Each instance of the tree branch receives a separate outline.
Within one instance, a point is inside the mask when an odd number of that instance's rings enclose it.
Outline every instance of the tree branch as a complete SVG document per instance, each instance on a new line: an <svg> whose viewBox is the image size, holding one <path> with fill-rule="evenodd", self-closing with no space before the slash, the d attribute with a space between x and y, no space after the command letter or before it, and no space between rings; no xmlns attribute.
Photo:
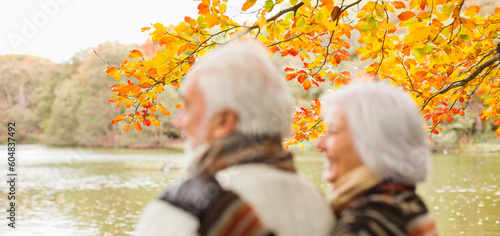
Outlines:
<svg viewBox="0 0 500 236"><path fill-rule="evenodd" d="M427 100L421 108L421 111L427 106L430 101L438 95L443 94L454 88L466 86L470 81L474 79L486 68L493 65L495 62L500 61L500 54L497 54L489 60L481 65L472 73L466 78L462 80L456 81L452 83L447 87L442 89L437 92Z"/></svg>
<svg viewBox="0 0 500 236"><path fill-rule="evenodd" d="M298 4L288 8L282 10L272 17L268 19L266 19L266 23L274 21L284 14L289 12L293 12L297 11L300 7L304 5L304 3L302 2L298 3ZM228 43L233 41L245 35L254 29L259 28L259 26L257 23L253 25L246 28L245 31L244 31L240 33L236 36L228 41Z"/></svg>

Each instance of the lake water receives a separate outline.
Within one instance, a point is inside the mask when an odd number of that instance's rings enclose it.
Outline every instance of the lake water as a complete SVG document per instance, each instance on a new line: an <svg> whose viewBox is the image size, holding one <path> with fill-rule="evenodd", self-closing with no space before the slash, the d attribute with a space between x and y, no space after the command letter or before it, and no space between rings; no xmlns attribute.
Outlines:
<svg viewBox="0 0 500 236"><path fill-rule="evenodd" d="M177 180L182 174L180 168L183 158L182 153L162 150L57 149L40 146L17 146L16 221L16 229L10 229L7 225L8 194L7 187L7 151L5 146L0 146L0 150L6 160L0 162L0 190L1 206L0 235L130 235L142 208L168 185ZM436 219L441 235L500 235L500 155L447 155L445 156L433 156L433 170L428 181L418 188ZM326 192L330 187L321 181L322 159L318 154L313 156L297 156L299 171ZM159 171L163 164L169 170L165 172Z"/></svg>

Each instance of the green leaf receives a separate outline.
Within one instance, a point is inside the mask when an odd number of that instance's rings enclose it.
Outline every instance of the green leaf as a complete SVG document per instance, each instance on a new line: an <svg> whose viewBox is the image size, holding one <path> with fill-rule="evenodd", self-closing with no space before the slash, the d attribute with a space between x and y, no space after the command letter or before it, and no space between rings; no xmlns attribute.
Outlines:
<svg viewBox="0 0 500 236"><path fill-rule="evenodd" d="M303 17L302 17L298 19L296 23L296 26L300 28L301 27L305 25L305 21Z"/></svg>
<svg viewBox="0 0 500 236"><path fill-rule="evenodd" d="M466 34L462 34L458 36L465 42L467 42L471 41L470 37Z"/></svg>
<svg viewBox="0 0 500 236"><path fill-rule="evenodd" d="M267 11L272 11L273 8L275 4L272 0L267 0L265 3L265 7Z"/></svg>

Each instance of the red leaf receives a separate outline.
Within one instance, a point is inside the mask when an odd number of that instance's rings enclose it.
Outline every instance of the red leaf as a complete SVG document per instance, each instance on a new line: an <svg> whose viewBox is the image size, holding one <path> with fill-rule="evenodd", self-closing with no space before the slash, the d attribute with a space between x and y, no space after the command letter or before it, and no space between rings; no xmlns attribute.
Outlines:
<svg viewBox="0 0 500 236"><path fill-rule="evenodd" d="M432 133L437 134L439 134L439 131L435 129L432 131Z"/></svg>
<svg viewBox="0 0 500 236"><path fill-rule="evenodd" d="M293 49L288 50L289 54L295 57L296 56L298 55L298 51L296 51L296 50L292 48Z"/></svg>
<svg viewBox="0 0 500 236"><path fill-rule="evenodd" d="M287 69L286 67L284 71L287 72L291 72L295 70L295 69L287 67Z"/></svg>
<svg viewBox="0 0 500 236"><path fill-rule="evenodd" d="M414 13L410 11L408 11L401 13L398 17L401 21L405 21L411 19L411 18L416 16L415 13Z"/></svg>

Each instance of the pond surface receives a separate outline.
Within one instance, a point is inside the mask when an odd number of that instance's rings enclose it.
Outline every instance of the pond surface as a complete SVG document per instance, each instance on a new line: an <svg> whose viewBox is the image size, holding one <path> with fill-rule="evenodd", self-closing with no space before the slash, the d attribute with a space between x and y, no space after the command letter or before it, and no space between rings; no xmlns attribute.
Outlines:
<svg viewBox="0 0 500 236"><path fill-rule="evenodd" d="M0 219L0 235L131 235L141 209L168 185L174 182L184 174L180 169L184 157L180 152L160 150L53 149L41 146L27 146L17 146L16 229L12 230L7 226L7 160L0 163L0 193L2 213ZM418 191L421 193L436 218L441 235L500 235L500 156L488 155L461 156L455 155L433 156L433 170L427 183L419 187ZM297 156L297 161L300 172L326 192L331 187L321 181L323 162L319 155L312 156ZM5 146L0 146L0 153L7 153ZM163 164L168 171L164 172L160 171Z"/></svg>

